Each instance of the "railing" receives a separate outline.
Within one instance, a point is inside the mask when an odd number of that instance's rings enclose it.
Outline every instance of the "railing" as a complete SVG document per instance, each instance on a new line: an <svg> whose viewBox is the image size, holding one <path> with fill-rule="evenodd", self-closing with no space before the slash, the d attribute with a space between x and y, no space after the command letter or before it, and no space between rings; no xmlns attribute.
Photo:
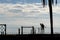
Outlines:
<svg viewBox="0 0 60 40"><path fill-rule="evenodd" d="M6 35L6 24L0 24L0 31L1 35Z"/></svg>
<svg viewBox="0 0 60 40"><path fill-rule="evenodd" d="M18 35L23 35L24 33L24 29L27 29L25 28L30 29L31 27L30 34L36 34L36 28L35 30L34 26L21 26L21 28L18 28ZM6 24L0 24L0 31L1 29L0 34L3 35L7 35L6 30L7 26L6 28ZM40 31L39 29L38 31Z"/></svg>

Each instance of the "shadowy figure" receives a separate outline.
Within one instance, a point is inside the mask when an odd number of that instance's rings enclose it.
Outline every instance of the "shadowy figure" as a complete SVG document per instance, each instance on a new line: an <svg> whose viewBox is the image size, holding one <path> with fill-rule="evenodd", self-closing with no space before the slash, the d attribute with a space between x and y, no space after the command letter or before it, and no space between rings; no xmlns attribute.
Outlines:
<svg viewBox="0 0 60 40"><path fill-rule="evenodd" d="M40 23L41 27L41 33L44 34L44 29L45 27L43 23Z"/></svg>
<svg viewBox="0 0 60 40"><path fill-rule="evenodd" d="M44 30L44 24L42 23L40 23L41 27L41 30Z"/></svg>

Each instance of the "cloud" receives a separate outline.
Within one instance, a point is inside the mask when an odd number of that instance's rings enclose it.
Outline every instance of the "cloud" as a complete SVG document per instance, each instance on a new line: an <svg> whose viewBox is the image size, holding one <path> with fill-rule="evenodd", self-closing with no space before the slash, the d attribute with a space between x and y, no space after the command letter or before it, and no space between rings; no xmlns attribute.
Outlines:
<svg viewBox="0 0 60 40"><path fill-rule="evenodd" d="M0 14L4 14L4 17L13 17L18 16L22 17L20 16L25 17L40 17L38 15L44 14L48 14L49 13L49 9L47 5L44 9L41 4L42 3L34 3L32 4L0 4ZM59 6L53 6L53 11L54 13L58 12L59 14L59 9L60 11Z"/></svg>
<svg viewBox="0 0 60 40"><path fill-rule="evenodd" d="M39 25L40 22L42 22L47 25L48 23L48 27L50 25L49 21L50 23L49 18L49 7L47 5L44 9L41 4L42 3L38 3L26 4L20 4L16 3L18 4L0 4L0 18L5 18L0 20L2 21L0 23L12 24L10 25L14 24L12 25ZM60 13L59 10L60 10L59 7L60 9L59 3L56 7L54 4L53 9L53 13L55 13L59 14ZM58 24L57 22L56 24ZM56 21L57 21L57 20L56 19Z"/></svg>
<svg viewBox="0 0 60 40"><path fill-rule="evenodd" d="M29 17L32 16L33 17L33 15L36 15L37 12L37 15L42 14L44 12L47 13L47 9L46 8L43 9L43 8L38 7L41 5L36 5L36 4L0 4L0 9L1 11L0 11L0 14L5 14L4 18L6 16L7 17L19 16L21 15L24 16L23 13L26 14L26 16L29 16ZM32 15L32 14L34 14ZM40 10L41 9L41 10ZM29 16L30 15L30 16Z"/></svg>

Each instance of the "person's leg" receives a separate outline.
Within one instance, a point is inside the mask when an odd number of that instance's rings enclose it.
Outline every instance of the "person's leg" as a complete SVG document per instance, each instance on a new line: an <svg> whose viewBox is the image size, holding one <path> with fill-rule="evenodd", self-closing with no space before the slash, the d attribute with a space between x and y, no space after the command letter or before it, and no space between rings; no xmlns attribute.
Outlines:
<svg viewBox="0 0 60 40"><path fill-rule="evenodd" d="M44 30L41 30L41 34L44 34Z"/></svg>

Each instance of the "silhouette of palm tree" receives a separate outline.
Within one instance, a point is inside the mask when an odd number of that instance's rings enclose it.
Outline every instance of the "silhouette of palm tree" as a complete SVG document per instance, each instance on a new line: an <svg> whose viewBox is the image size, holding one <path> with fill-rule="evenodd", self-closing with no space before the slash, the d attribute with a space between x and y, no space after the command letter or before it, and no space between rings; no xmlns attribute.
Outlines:
<svg viewBox="0 0 60 40"><path fill-rule="evenodd" d="M43 3L43 7L45 7L45 3L47 3L45 1L47 0L41 0ZM51 4L54 4L54 0L50 0L51 2ZM57 0L55 2L55 4L57 4ZM49 0L48 0L48 1L49 1Z"/></svg>
<svg viewBox="0 0 60 40"><path fill-rule="evenodd" d="M52 8L52 0L49 0L49 6L50 16L50 20L51 30L51 34L53 34L53 19Z"/></svg>
<svg viewBox="0 0 60 40"><path fill-rule="evenodd" d="M52 4L54 4L54 0L48 0L49 4L49 8L50 14L50 20L51 30L51 34L53 34L53 19L52 8ZM45 7L45 0L43 0L43 7ZM55 3L57 4L57 0L56 1Z"/></svg>

